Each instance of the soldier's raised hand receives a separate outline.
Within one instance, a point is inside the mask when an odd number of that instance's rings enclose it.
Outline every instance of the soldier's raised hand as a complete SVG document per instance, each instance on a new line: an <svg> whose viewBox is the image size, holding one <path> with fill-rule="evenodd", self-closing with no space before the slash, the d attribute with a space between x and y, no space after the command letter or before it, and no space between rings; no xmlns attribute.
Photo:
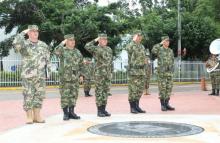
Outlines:
<svg viewBox="0 0 220 143"><path fill-rule="evenodd" d="M138 37L137 33L136 35L133 36L133 41L136 41Z"/></svg>
<svg viewBox="0 0 220 143"><path fill-rule="evenodd" d="M29 30L30 29L26 29L22 31L23 33L27 34Z"/></svg>
<svg viewBox="0 0 220 143"><path fill-rule="evenodd" d="M99 39L99 37L98 37L93 41L96 41L96 43Z"/></svg>
<svg viewBox="0 0 220 143"><path fill-rule="evenodd" d="M66 39L61 42L64 46L66 43L67 39Z"/></svg>

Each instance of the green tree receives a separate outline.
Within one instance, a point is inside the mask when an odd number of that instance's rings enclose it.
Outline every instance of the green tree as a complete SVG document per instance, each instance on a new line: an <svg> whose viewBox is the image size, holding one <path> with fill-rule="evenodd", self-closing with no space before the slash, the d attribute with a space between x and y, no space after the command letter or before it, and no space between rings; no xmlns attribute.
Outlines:
<svg viewBox="0 0 220 143"><path fill-rule="evenodd" d="M26 28L30 24L37 24L40 28L40 39L49 43L53 39L57 41L56 45L63 40L63 35L70 33L76 34L77 46L81 52L85 55L89 54L84 50L84 46L88 41L97 37L98 33L103 32L107 33L109 36L109 45L114 49L117 44L120 40L119 34L124 32L122 31L126 29L124 23L121 23L121 21L115 21L105 14L117 13L120 9L119 7L113 8L111 4L109 7L99 7L96 3L92 4L86 0L76 0L78 1L67 0L63 1L57 0L50 1L42 0L35 1L31 0L15 1L10 0L6 0L1 2L1 6L5 5L6 9L2 10L0 14L3 18L0 21L0 27L6 26L6 33L10 32L14 27L18 27L18 32L19 32Z"/></svg>
<svg viewBox="0 0 220 143"><path fill-rule="evenodd" d="M2 72L3 68L2 58L9 55L9 47L11 47L12 41L14 37L10 37L12 38L9 38L1 42L0 43L0 69Z"/></svg>

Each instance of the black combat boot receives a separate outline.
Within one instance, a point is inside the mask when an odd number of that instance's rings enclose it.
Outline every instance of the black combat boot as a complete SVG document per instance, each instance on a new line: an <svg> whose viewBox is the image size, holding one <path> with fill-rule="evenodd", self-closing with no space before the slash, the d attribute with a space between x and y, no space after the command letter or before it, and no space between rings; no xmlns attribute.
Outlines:
<svg viewBox="0 0 220 143"><path fill-rule="evenodd" d="M103 111L103 106L97 106L98 111L97 116L100 117L105 117L106 116Z"/></svg>
<svg viewBox="0 0 220 143"><path fill-rule="evenodd" d="M90 88L88 91L88 95L90 96L94 96L90 94Z"/></svg>
<svg viewBox="0 0 220 143"><path fill-rule="evenodd" d="M72 119L80 119L80 116L77 116L77 114L75 114L74 110L74 106L70 106L72 107L69 107L69 118Z"/></svg>
<svg viewBox="0 0 220 143"><path fill-rule="evenodd" d="M167 108L165 104L165 99L160 99L161 107L161 111L167 111Z"/></svg>
<svg viewBox="0 0 220 143"><path fill-rule="evenodd" d="M136 106L136 110L140 113L146 113L146 111L142 110L139 106L139 101L141 100L137 100L136 102L135 100Z"/></svg>
<svg viewBox="0 0 220 143"><path fill-rule="evenodd" d="M68 107L64 107L63 109L64 117L63 115L63 120L69 120L69 116Z"/></svg>
<svg viewBox="0 0 220 143"><path fill-rule="evenodd" d="M89 92L88 91L84 91L85 95L85 97L88 97L89 96Z"/></svg>
<svg viewBox="0 0 220 143"><path fill-rule="evenodd" d="M106 117L107 116L111 116L111 114L106 111L106 105L102 105L102 110Z"/></svg>
<svg viewBox="0 0 220 143"><path fill-rule="evenodd" d="M211 95L215 95L215 89L212 89L212 93L208 94Z"/></svg>
<svg viewBox="0 0 220 143"><path fill-rule="evenodd" d="M108 96L112 96L112 94L111 93L107 93Z"/></svg>
<svg viewBox="0 0 220 143"><path fill-rule="evenodd" d="M167 110L175 110L175 108L169 105L169 102L170 98L169 98L165 100L165 103Z"/></svg>
<svg viewBox="0 0 220 143"><path fill-rule="evenodd" d="M215 95L218 96L219 96L219 89L217 89L217 91Z"/></svg>
<svg viewBox="0 0 220 143"><path fill-rule="evenodd" d="M130 112L135 114L139 113L136 108L136 104L135 101L129 101L130 107Z"/></svg>

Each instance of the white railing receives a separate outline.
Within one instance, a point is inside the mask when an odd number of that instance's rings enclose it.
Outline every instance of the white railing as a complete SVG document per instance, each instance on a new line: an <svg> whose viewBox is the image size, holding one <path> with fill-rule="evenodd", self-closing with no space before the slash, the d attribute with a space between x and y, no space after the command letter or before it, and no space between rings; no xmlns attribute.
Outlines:
<svg viewBox="0 0 220 143"><path fill-rule="evenodd" d="M175 62L174 79L174 81L178 81L182 82L189 81L200 81L201 77L203 77L207 79L209 79L209 75L206 71L206 69L204 64L205 63L201 62L183 61L181 64L181 70L179 70L178 62ZM4 60L0 61L0 86L20 86L21 84L20 74L21 70L21 60ZM118 62L114 62L114 70L112 76L112 83L115 84L123 84L127 83L127 69L126 71L127 62L125 61L116 61ZM52 74L50 75L50 79L47 80L47 84L50 85L57 85L59 84L59 80L58 69L59 61L55 60L52 60ZM155 82L157 78L154 70L153 65L152 66L152 71L151 82Z"/></svg>

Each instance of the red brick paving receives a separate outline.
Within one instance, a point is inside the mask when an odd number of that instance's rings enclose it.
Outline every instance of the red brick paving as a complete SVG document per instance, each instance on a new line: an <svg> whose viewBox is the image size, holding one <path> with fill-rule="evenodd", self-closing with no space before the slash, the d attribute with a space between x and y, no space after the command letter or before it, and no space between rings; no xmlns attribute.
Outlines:
<svg viewBox="0 0 220 143"><path fill-rule="evenodd" d="M158 97L156 93L146 96L142 95L140 106L147 111L146 116L149 114L208 114L206 115L213 114L220 114L220 96L207 96L208 92L200 91L196 92L176 92L172 97L170 103L177 109L174 111L164 112L160 111L160 105ZM22 100L9 100L5 101L0 101L0 133L1 133L7 130L21 126L25 124L25 113L22 109ZM114 95L109 97L107 108L108 111L112 113L112 117L115 114L129 114L129 105L127 99L127 95L123 94L119 95ZM86 97L80 96L77 103L76 111L83 119L83 114L92 114L96 115L95 97ZM49 99L45 99L42 111L43 115L46 117L57 114L61 114L62 112L60 108L60 102L59 98L51 98Z"/></svg>

